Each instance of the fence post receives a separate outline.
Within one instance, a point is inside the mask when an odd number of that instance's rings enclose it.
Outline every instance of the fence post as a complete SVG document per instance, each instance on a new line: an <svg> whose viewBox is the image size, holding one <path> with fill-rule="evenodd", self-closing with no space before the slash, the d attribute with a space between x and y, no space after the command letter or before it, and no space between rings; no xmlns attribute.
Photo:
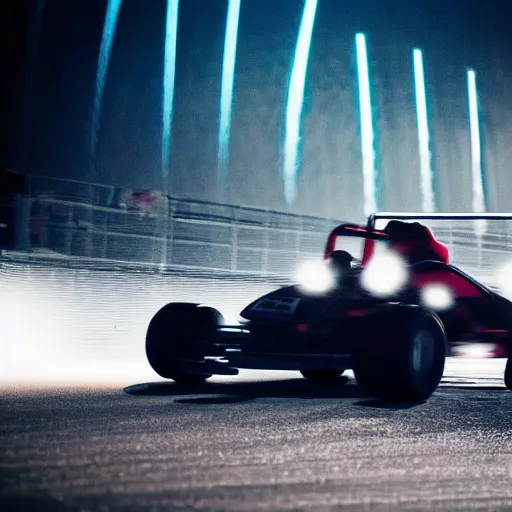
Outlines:
<svg viewBox="0 0 512 512"><path fill-rule="evenodd" d="M74 233L76 232L72 229L74 221L75 216L74 215L74 206L70 206L68 211L67 220L65 228L64 241L64 255L71 256L71 251Z"/></svg>
<svg viewBox="0 0 512 512"><path fill-rule="evenodd" d="M299 225L296 233L295 246L295 269L292 269L292 271L296 271L294 270L298 268L300 261L299 263L300 255L300 247L302 239L303 225L303 220L301 217L299 220Z"/></svg>
<svg viewBox="0 0 512 512"><path fill-rule="evenodd" d="M30 221L31 199L30 197L17 192L13 197L14 223L14 249L17 251L30 252Z"/></svg>
<svg viewBox="0 0 512 512"><path fill-rule="evenodd" d="M92 257L94 253L93 238L91 231L94 227L95 206L99 205L100 202L91 183L88 188L89 200L89 208L82 208L81 214L82 218L78 218L83 224L85 230L83 233L83 247L81 256Z"/></svg>
<svg viewBox="0 0 512 512"><path fill-rule="evenodd" d="M231 262L231 270L236 272L237 268L238 244L238 220L235 208L232 208L232 216L231 220L232 226L232 239Z"/></svg>
<svg viewBox="0 0 512 512"><path fill-rule="evenodd" d="M102 237L101 244L102 242L101 253L101 258L105 260L106 258L107 260L108 248L108 220L109 212L105 211L103 214L102 218L103 222L102 229Z"/></svg>
<svg viewBox="0 0 512 512"><path fill-rule="evenodd" d="M172 266L173 259L174 237L175 226L175 222L176 202L172 198L168 197L169 211L168 215L169 223L168 233L167 248L167 264Z"/></svg>
<svg viewBox="0 0 512 512"><path fill-rule="evenodd" d="M264 244L262 258L262 270L261 268L263 274L267 274L268 270L270 237L270 214L268 209L265 216L264 235Z"/></svg>
<svg viewBox="0 0 512 512"><path fill-rule="evenodd" d="M156 234L161 240L161 244L159 258L159 263L161 267L165 267L168 263L168 248L169 214L169 198L165 195L162 194L157 197L156 202Z"/></svg>

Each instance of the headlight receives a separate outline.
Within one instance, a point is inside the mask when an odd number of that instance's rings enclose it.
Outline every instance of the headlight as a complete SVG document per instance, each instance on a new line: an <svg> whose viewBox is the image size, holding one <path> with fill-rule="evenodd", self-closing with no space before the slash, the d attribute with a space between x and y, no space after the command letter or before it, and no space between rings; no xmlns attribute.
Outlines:
<svg viewBox="0 0 512 512"><path fill-rule="evenodd" d="M332 268L327 261L311 261L303 264L299 269L296 277L300 288L305 292L311 294L322 294L334 289L336 282L336 277Z"/></svg>
<svg viewBox="0 0 512 512"><path fill-rule="evenodd" d="M421 301L422 305L435 311L445 311L452 307L454 303L454 297L449 287L440 283L430 283L421 288L420 293Z"/></svg>
<svg viewBox="0 0 512 512"><path fill-rule="evenodd" d="M377 297L385 298L393 295L405 287L408 279L408 270L406 262L401 256L394 252L386 250L372 256L368 264L363 271L361 275L361 286L368 292Z"/></svg>

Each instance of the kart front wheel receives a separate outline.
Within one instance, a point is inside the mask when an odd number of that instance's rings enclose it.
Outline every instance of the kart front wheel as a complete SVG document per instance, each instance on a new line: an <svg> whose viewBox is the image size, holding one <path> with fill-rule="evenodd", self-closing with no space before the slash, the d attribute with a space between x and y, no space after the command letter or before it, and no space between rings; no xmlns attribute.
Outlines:
<svg viewBox="0 0 512 512"><path fill-rule="evenodd" d="M386 401L407 402L422 401L428 399L437 388L441 380L444 370L447 340L444 328L439 318L434 312L418 306L402 305L392 305L373 313L366 323L368 327L357 345L354 357L354 373L357 381L366 392L375 397Z"/></svg>
<svg viewBox="0 0 512 512"><path fill-rule="evenodd" d="M301 370L300 372L304 378L314 382L330 382L338 379L344 372L344 370Z"/></svg>
<svg viewBox="0 0 512 512"><path fill-rule="evenodd" d="M506 364L504 376L504 381L506 388L512 391L512 357L509 357Z"/></svg>
<svg viewBox="0 0 512 512"><path fill-rule="evenodd" d="M207 353L207 346L217 327L223 321L222 316L216 309L189 303L169 303L156 313L149 324L146 336L146 355L149 363L153 370L163 378L171 379L180 384L197 384L212 376L209 374L198 374L186 372L182 364L183 359L202 360Z"/></svg>

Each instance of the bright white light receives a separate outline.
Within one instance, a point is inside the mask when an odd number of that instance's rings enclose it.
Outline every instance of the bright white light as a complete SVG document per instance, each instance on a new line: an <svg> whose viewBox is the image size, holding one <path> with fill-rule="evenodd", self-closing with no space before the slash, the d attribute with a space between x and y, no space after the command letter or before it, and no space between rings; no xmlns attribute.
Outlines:
<svg viewBox="0 0 512 512"><path fill-rule="evenodd" d="M328 292L335 286L336 278L333 270L328 262L322 261L310 261L304 263L299 269L297 273L297 282L299 283L299 287L305 292L311 294L322 294Z"/></svg>
<svg viewBox="0 0 512 512"><path fill-rule="evenodd" d="M416 104L418 127L419 147L421 182L421 188L423 200L423 212L434 212L436 207L432 181L431 156L430 149L430 140L427 111L427 104L422 51L416 48L413 52Z"/></svg>
<svg viewBox="0 0 512 512"><path fill-rule="evenodd" d="M241 0L230 0L228 6L224 47L220 112L220 120L218 140L218 166L219 192L221 195L221 200L227 200L224 196L227 183L228 161L229 146L231 122L233 98L234 78L239 20Z"/></svg>
<svg viewBox="0 0 512 512"><path fill-rule="evenodd" d="M383 251L377 254L373 255L368 264L363 271L361 277L361 286L374 296L383 298L388 297L400 291L406 285L408 278L408 270L407 265L404 259L396 253L388 250Z"/></svg>
<svg viewBox="0 0 512 512"><path fill-rule="evenodd" d="M375 167L374 134L373 127L369 72L366 41L365 35L359 32L356 36L357 65L358 73L359 89L361 136L361 143L363 166L364 208L365 216L377 211Z"/></svg>
<svg viewBox="0 0 512 512"><path fill-rule="evenodd" d="M240 312L239 308L226 306L219 308L219 312L220 312L223 318L223 325L236 325L246 321L240 316Z"/></svg>
<svg viewBox="0 0 512 512"><path fill-rule="evenodd" d="M474 70L467 70L467 76L469 103L471 146L473 196L472 201L473 212L481 213L486 211L484 189L481 161L481 145L478 106L478 99L476 81L476 74Z"/></svg>
<svg viewBox="0 0 512 512"><path fill-rule="evenodd" d="M468 344L459 346L457 347L453 347L453 353L455 357L468 358L468 359L487 358L493 357L496 350L496 345L491 343L468 343Z"/></svg>
<svg viewBox="0 0 512 512"><path fill-rule="evenodd" d="M454 303L454 297L449 287L440 283L432 283L424 286L420 291L421 299L421 303L426 307L436 311L444 311L452 307Z"/></svg>
<svg viewBox="0 0 512 512"><path fill-rule="evenodd" d="M510 261L499 269L497 277L497 282L500 294L507 299L512 300L512 261Z"/></svg>
<svg viewBox="0 0 512 512"><path fill-rule="evenodd" d="M286 202L291 205L295 199L296 193L296 179L299 163L300 126L303 104L306 72L309 58L310 47L318 0L305 0L304 8L300 27L295 55L289 85L286 115L286 129L284 155L284 189Z"/></svg>
<svg viewBox="0 0 512 512"><path fill-rule="evenodd" d="M172 123L175 79L176 52L177 38L178 10L179 0L168 0L167 9L164 64L163 101L163 122L162 145L162 188L168 193L169 179L169 166L171 139L171 127Z"/></svg>
<svg viewBox="0 0 512 512"><path fill-rule="evenodd" d="M0 383L25 383L32 386L55 383L73 385L77 382L102 385L109 382L125 385L154 381L157 377L147 361L144 351L144 342L148 325L155 313L168 302L200 302L216 308L224 315L226 323L238 324L238 314L248 303L275 290L279 283L270 279L263 282L242 283L236 280L216 280L213 273L209 278L195 278L142 273L108 272L48 266L44 267L7 263L1 267L0 280Z"/></svg>

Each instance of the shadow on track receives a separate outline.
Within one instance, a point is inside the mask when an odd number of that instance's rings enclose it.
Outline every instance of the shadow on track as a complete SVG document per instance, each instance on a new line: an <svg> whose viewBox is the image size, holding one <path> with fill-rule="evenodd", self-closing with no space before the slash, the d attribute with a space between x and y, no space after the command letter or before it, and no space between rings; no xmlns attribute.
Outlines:
<svg viewBox="0 0 512 512"><path fill-rule="evenodd" d="M404 410L412 408L426 403L426 401L412 402L398 402L392 403L384 402L378 399L368 399L370 400L360 401L353 404L353 405L362 407L383 409L398 410Z"/></svg>
<svg viewBox="0 0 512 512"><path fill-rule="evenodd" d="M179 385L171 381L154 382L138 384L124 388L125 392L132 395L155 396L174 396L184 400L184 396L189 396L199 400L207 398L204 396L199 399L198 395L222 395L237 401L244 398L248 400L256 398L291 398L310 399L363 398L367 397L363 390L347 377L341 377L329 383L313 383L303 378L262 381L238 382L206 382L196 385Z"/></svg>
<svg viewBox="0 0 512 512"><path fill-rule="evenodd" d="M225 383L205 382L195 386L184 386L168 381L137 384L124 388L124 392L131 395L144 396L157 396L176 397L174 401L183 404L207 405L243 403L262 398L321 399L359 399L353 405L365 407L385 409L401 409L410 408L423 403L393 404L374 399L368 395L352 380L345 377L341 377L331 383L313 383L303 378L236 383Z"/></svg>

